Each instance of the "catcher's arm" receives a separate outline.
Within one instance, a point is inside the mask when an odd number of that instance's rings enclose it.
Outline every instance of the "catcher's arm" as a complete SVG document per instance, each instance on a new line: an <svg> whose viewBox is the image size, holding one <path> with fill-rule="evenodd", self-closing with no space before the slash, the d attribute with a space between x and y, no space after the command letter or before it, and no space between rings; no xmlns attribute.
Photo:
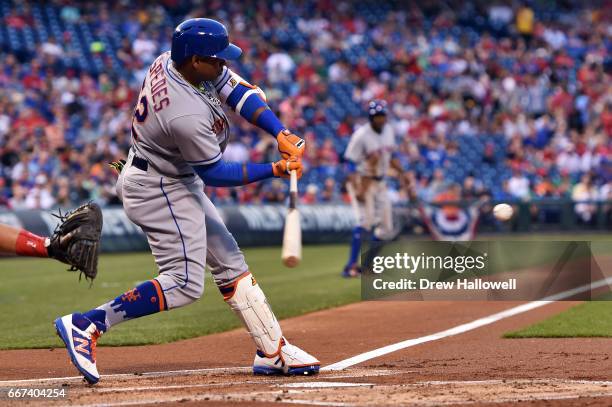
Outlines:
<svg viewBox="0 0 612 407"><path fill-rule="evenodd" d="M80 271L79 280L83 273L90 282L96 277L103 221L101 208L96 204L91 202L79 207L69 213L55 215L60 221L51 237L47 248L49 256L60 261L70 265L70 271Z"/></svg>

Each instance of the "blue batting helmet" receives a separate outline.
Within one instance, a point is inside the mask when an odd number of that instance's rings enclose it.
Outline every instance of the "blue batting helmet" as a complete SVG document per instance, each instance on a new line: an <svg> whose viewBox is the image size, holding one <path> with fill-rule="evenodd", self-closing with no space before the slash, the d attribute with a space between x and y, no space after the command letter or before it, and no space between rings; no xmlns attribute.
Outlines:
<svg viewBox="0 0 612 407"><path fill-rule="evenodd" d="M373 100L369 102L368 107L368 114L370 118L379 115L386 115L387 113L387 105L386 101L382 100Z"/></svg>
<svg viewBox="0 0 612 407"><path fill-rule="evenodd" d="M241 55L242 51L239 47L229 42L229 37L228 32L225 26L219 22L211 19L203 18L194 18L185 21L178 25L175 30L172 37L171 58L174 62L180 65L184 60L194 55L201 56L207 56L230 60L238 58Z"/></svg>

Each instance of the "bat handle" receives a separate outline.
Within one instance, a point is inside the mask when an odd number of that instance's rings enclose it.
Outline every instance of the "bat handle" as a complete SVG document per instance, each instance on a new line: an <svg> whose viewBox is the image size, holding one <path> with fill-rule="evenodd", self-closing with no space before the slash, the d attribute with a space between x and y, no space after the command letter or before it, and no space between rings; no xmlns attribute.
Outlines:
<svg viewBox="0 0 612 407"><path fill-rule="evenodd" d="M289 191L290 195L290 200L289 205L290 209L294 209L296 207L297 201L297 196L298 192L297 185L297 174L296 170L292 170L290 173L290 187Z"/></svg>
<svg viewBox="0 0 612 407"><path fill-rule="evenodd" d="M295 170L291 170L290 173L290 193L297 193L297 171Z"/></svg>

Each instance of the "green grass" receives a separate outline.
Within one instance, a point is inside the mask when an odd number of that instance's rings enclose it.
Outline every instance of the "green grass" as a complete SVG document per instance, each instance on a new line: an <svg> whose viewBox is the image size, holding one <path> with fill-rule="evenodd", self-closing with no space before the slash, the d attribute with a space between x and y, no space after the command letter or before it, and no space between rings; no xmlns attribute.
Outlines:
<svg viewBox="0 0 612 407"><path fill-rule="evenodd" d="M56 317L77 311L85 311L110 300L141 282L153 277L158 273L150 253L134 253L101 256L98 276L92 288L83 280L79 285L77 275L63 271L63 265L47 259L1 259L0 265L0 349L60 347L61 343L51 324ZM347 254L347 245L328 246L308 246L304 248L302 265L294 269L287 269L280 265L280 248L255 248L245 250L247 262L262 287L279 319L359 301L360 287L358 279L344 280L339 275ZM211 278L207 272L204 296L197 302L186 307L150 316L116 326L99 341L101 345L113 346L164 343L229 330L240 326L240 322L223 301Z"/></svg>
<svg viewBox="0 0 612 407"><path fill-rule="evenodd" d="M537 337L546 338L591 337L612 337L612 293L598 299L606 301L596 301L586 302L538 323L516 331L505 333L504 338L533 338ZM609 255L612 244L612 236L608 233L598 234L536 235L521 235L505 237L509 240L535 240L564 241L568 240L591 241L591 248L595 261L602 264Z"/></svg>
<svg viewBox="0 0 612 407"><path fill-rule="evenodd" d="M536 337L543 338L591 337L612 337L612 300L612 295L608 293L605 298L609 301L598 301L586 302L540 322L520 330L507 333L503 337L510 338L532 338Z"/></svg>

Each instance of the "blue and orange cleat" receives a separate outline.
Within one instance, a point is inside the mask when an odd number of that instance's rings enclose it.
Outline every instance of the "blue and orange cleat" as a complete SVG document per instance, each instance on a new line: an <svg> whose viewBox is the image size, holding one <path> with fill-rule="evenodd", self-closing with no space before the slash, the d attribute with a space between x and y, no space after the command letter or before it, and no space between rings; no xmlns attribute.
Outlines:
<svg viewBox="0 0 612 407"><path fill-rule="evenodd" d="M266 356L262 351L258 350L256 353L252 372L256 375L289 375L293 376L302 375L314 375L318 373L320 368L320 362L314 357L296 346L290 344L282 337L282 344L278 353L271 357Z"/></svg>
<svg viewBox="0 0 612 407"><path fill-rule="evenodd" d="M360 277L362 273L362 267L357 264L354 264L350 265L346 265L341 274L343 278L353 278Z"/></svg>
<svg viewBox="0 0 612 407"><path fill-rule="evenodd" d="M80 313L74 313L56 319L54 323L57 333L64 343L72 362L89 384L94 384L98 382L100 378L96 364L96 348L97 340L100 336L101 332L96 325Z"/></svg>

